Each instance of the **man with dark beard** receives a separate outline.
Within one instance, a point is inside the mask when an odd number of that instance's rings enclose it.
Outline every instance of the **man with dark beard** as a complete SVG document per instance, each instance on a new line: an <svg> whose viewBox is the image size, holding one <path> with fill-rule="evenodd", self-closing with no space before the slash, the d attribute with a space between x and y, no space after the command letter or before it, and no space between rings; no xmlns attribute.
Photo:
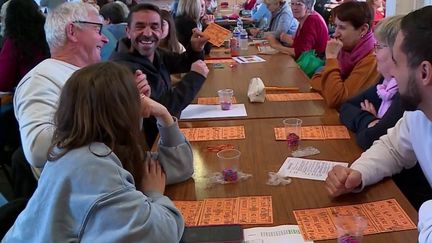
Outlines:
<svg viewBox="0 0 432 243"><path fill-rule="evenodd" d="M432 6L428 6L411 13L404 17L401 24L401 30L397 36L392 56L395 66L392 73L398 83L401 99L408 107L417 107L406 112L399 122L383 136L373 144L371 148L365 152L348 168L337 166L330 171L326 180L326 187L332 197L353 191L360 191L366 186L376 183L384 178L398 173L404 168L412 168L418 161L430 185L432 185L432 65L432 50L430 42L432 35ZM422 204L419 213L419 242L432 242L432 199Z"/></svg>
<svg viewBox="0 0 432 243"><path fill-rule="evenodd" d="M151 4L138 4L131 9L127 21L127 38L120 40L116 52L111 56L111 60L124 64L130 68L133 72L140 70L147 75L147 79L151 89L151 98L165 106L172 115L178 118L181 112L195 97L205 80L209 71L205 63L199 59L203 59L203 48L208 39L202 35L203 34L196 29L191 39L191 43L186 52L179 54L160 49L158 47L162 34L162 21L160 9L156 6ZM151 147L158 133L155 118L144 119L145 132L148 145ZM170 74L176 73L187 73L174 88L171 83Z"/></svg>

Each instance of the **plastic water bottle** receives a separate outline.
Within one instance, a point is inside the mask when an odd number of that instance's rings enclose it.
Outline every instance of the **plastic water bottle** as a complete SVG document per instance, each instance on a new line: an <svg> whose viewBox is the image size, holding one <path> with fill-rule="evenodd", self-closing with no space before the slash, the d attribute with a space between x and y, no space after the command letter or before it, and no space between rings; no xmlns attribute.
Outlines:
<svg viewBox="0 0 432 243"><path fill-rule="evenodd" d="M239 51L240 49L240 43L241 29L240 29L236 27L234 30L233 35L233 37L237 39L237 47Z"/></svg>
<svg viewBox="0 0 432 243"><path fill-rule="evenodd" d="M237 19L237 27L239 30L240 32L243 28L243 23L240 17Z"/></svg>
<svg viewBox="0 0 432 243"><path fill-rule="evenodd" d="M268 27L268 20L265 16L260 22L259 24L259 28L264 31L266 31Z"/></svg>
<svg viewBox="0 0 432 243"><path fill-rule="evenodd" d="M240 46L241 50L248 50L248 35L246 30L244 29L242 29L240 33Z"/></svg>
<svg viewBox="0 0 432 243"><path fill-rule="evenodd" d="M238 56L240 51L240 30L236 27L233 32L233 35L231 39L230 38L230 43L231 55L234 56Z"/></svg>

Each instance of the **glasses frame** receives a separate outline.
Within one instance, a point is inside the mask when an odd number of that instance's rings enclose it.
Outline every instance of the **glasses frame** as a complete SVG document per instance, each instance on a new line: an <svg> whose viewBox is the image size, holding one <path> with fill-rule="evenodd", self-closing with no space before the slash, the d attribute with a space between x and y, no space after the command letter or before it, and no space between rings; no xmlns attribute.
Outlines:
<svg viewBox="0 0 432 243"><path fill-rule="evenodd" d="M99 32L98 32L100 36L102 34L102 30L103 24L101 23L86 21L76 20L78 21L74 21L71 23L80 24L86 24L95 25L99 27Z"/></svg>
<svg viewBox="0 0 432 243"><path fill-rule="evenodd" d="M378 43L378 42L374 44L374 49L376 53L377 51L387 47L390 47L386 44Z"/></svg>

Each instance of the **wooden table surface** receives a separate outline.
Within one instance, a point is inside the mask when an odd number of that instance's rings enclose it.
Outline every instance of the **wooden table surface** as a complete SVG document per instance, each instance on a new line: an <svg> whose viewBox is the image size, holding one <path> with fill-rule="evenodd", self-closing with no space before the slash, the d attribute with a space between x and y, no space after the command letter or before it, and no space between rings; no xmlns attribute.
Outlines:
<svg viewBox="0 0 432 243"><path fill-rule="evenodd" d="M246 138L241 140L210 141L192 142L195 172L193 178L185 182L167 187L166 194L173 200L201 200L206 198L247 196L258 195L271 195L273 199L273 205L274 225L289 224L297 224L292 211L297 209L314 208L362 203L395 198L415 223L417 223L417 213L393 182L389 179L367 188L362 193L350 194L333 199L329 197L322 181L317 181L293 178L291 184L284 186L269 186L265 184L268 179L268 172L277 172L284 161L289 155L289 151L285 141L275 141L273 127L282 127L282 119L276 118L274 119L258 119L188 122L181 122L181 127L231 126L236 125L241 125L245 127ZM240 166L240 170L253 175L250 179L234 184L209 186L207 175L220 170L215 152L211 152L206 149L208 145L218 145L221 144L232 144L242 152ZM301 141L301 146L313 146L320 150L320 154L309 157L313 159L352 162L360 155L361 150L356 144L352 133L351 140L318 140ZM416 242L417 236L417 230L387 233L365 236L364 242ZM302 118L304 125L332 125L339 124L336 114L331 114L321 117L306 117ZM334 240L318 242L334 242Z"/></svg>

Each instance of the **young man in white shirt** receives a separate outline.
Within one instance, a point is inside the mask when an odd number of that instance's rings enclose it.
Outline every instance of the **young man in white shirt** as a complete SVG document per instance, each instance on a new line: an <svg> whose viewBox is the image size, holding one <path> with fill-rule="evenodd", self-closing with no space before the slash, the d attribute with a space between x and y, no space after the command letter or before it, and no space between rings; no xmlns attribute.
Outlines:
<svg viewBox="0 0 432 243"><path fill-rule="evenodd" d="M337 166L330 171L326 180L326 187L332 197L353 191L360 191L366 186L376 183L384 178L398 173L404 168L412 168L418 161L430 185L432 185L432 63L432 50L430 42L432 35L432 6L428 6L410 13L402 19L401 28L392 51L392 58L395 64L392 73L398 83L402 103L416 108L406 112L399 122L377 141L348 168ZM419 242L432 242L432 199L422 205L419 211Z"/></svg>

